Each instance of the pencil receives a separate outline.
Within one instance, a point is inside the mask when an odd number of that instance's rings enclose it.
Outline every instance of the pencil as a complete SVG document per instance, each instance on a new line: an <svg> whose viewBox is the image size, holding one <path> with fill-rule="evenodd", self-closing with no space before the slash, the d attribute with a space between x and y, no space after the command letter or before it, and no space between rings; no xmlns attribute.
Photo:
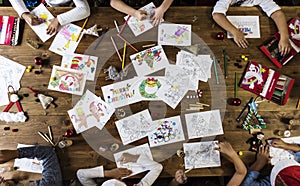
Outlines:
<svg viewBox="0 0 300 186"><path fill-rule="evenodd" d="M236 71L235 73L235 79L234 92L234 98L237 98L237 89L238 75Z"/></svg>
<svg viewBox="0 0 300 186"><path fill-rule="evenodd" d="M139 51L132 45L124 38L119 34L117 34L118 37L125 42L127 42L125 43L131 47L131 48L137 52Z"/></svg>
<svg viewBox="0 0 300 186"><path fill-rule="evenodd" d="M194 169L192 168L189 169L184 172L185 174L191 171L192 170Z"/></svg>
<svg viewBox="0 0 300 186"><path fill-rule="evenodd" d="M217 58L213 57L214 68L216 79L216 83L219 84L219 80L218 75L216 64L216 59Z"/></svg>
<svg viewBox="0 0 300 186"><path fill-rule="evenodd" d="M100 43L103 39L105 34L108 30L108 28L106 28L102 31L102 35L99 37L97 42L93 49L96 50Z"/></svg>
<svg viewBox="0 0 300 186"><path fill-rule="evenodd" d="M120 32L119 30L118 34L121 34L123 31L126 25L131 17L130 15L129 15L126 20L122 26Z"/></svg>
<svg viewBox="0 0 300 186"><path fill-rule="evenodd" d="M298 102L296 108L297 109L299 109L300 107L300 97L298 98Z"/></svg>
<svg viewBox="0 0 300 186"><path fill-rule="evenodd" d="M153 44L143 45L142 47L144 48L151 47L156 45L154 42Z"/></svg>
<svg viewBox="0 0 300 186"><path fill-rule="evenodd" d="M43 133L39 131L38 130L38 134L47 142L49 142L49 140L45 137L44 133Z"/></svg>
<svg viewBox="0 0 300 186"><path fill-rule="evenodd" d="M118 33L120 32L118 25L116 20L114 20L114 23Z"/></svg>
<svg viewBox="0 0 300 186"><path fill-rule="evenodd" d="M227 70L227 63L226 56L226 52L227 51L223 50L223 55L224 63L224 67L225 77L226 79L228 75Z"/></svg>
<svg viewBox="0 0 300 186"><path fill-rule="evenodd" d="M126 54L126 42L124 42L123 54L122 65L122 69L124 69L125 58Z"/></svg>
<svg viewBox="0 0 300 186"><path fill-rule="evenodd" d="M84 22L83 26L82 26L80 31L76 40L77 43L83 30L88 20L88 17L87 17Z"/></svg>
<svg viewBox="0 0 300 186"><path fill-rule="evenodd" d="M122 58L118 50L115 42L112 36L111 35L111 40L115 49L116 52L119 58L120 62L122 62Z"/></svg>
<svg viewBox="0 0 300 186"><path fill-rule="evenodd" d="M53 140L53 135L51 126L48 126L48 131L50 140Z"/></svg>

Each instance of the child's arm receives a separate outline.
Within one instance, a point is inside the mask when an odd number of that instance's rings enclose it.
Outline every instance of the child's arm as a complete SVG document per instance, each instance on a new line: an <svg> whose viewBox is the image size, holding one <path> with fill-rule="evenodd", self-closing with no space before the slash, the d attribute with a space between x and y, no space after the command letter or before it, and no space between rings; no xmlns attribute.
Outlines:
<svg viewBox="0 0 300 186"><path fill-rule="evenodd" d="M271 17L274 21L279 31L280 35L280 40L278 45L279 49L279 51L283 56L289 53L289 52L291 48L289 40L289 36L287 26L286 19L284 13L281 11L283 10L278 10L271 14Z"/></svg>
<svg viewBox="0 0 300 186"><path fill-rule="evenodd" d="M143 20L146 19L147 14L146 12L141 10L137 10L131 7L126 4L121 0L111 0L110 3L111 7L112 7L117 10L123 13L127 14L131 16L133 16L139 20Z"/></svg>
<svg viewBox="0 0 300 186"><path fill-rule="evenodd" d="M164 14L170 6L172 4L173 0L164 0L162 4L157 8L155 9L155 13L153 17L152 18L152 24L156 26L157 25L161 22L163 21Z"/></svg>
<svg viewBox="0 0 300 186"><path fill-rule="evenodd" d="M290 144L285 142L278 138L274 139L273 139L271 143L272 147L279 148L286 150L290 150L294 152L299 152L300 150L300 146L297 144Z"/></svg>
<svg viewBox="0 0 300 186"><path fill-rule="evenodd" d="M217 24L227 31L231 33L233 35L235 43L240 47L245 48L247 48L248 44L248 42L245 37L243 32L239 31L235 26L231 24L224 14L220 13L213 13L213 18Z"/></svg>

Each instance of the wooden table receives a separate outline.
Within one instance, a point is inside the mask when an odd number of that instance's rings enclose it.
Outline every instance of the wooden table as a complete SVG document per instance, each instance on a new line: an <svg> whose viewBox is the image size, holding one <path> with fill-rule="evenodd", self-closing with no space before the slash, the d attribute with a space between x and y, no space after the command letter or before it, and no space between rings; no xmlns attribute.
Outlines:
<svg viewBox="0 0 300 186"><path fill-rule="evenodd" d="M165 20L175 23L192 24L192 31L200 38L199 42L204 42L202 54L214 54L219 63L218 68L220 79L220 85L216 85L214 73L208 83L199 82L204 95L199 99L190 99L184 98L181 105L174 110L167 106L165 117L175 116L181 113L181 117L186 113L185 108L188 103L198 101L211 105L204 110L220 109L223 121L224 135L201 140L221 140L225 139L231 143L236 151L243 151L244 155L240 156L247 165L254 160L255 153L248 151L249 146L245 141L252 136L248 131L237 128L240 124L235 120L246 103L254 94L239 88L239 97L242 101L242 105L237 107L226 104L227 99L234 96L234 71L241 75L244 70L232 65L242 55L249 55L250 59L265 65L289 76L293 77L296 81L286 105L280 106L271 102L264 102L259 105L259 112L265 120L268 126L264 131L266 137L278 137L273 133L277 129L286 129L287 121L292 118L300 119L300 111L295 109L299 95L300 87L299 83L300 73L298 62L300 56L297 56L282 69L277 69L258 48L267 39L277 30L273 21L266 16L259 8L230 8L227 15L260 15L261 39L248 39L250 46L246 49L239 49L232 40L228 39L221 41L215 39L215 34L223 30L213 22L211 15L212 7L171 7L165 15ZM66 130L72 128L67 112L80 97L48 90L47 87L53 65L60 65L61 56L53 53L48 50L53 38L45 43L37 51L26 45L25 39L37 37L26 24L21 45L13 47L5 46L0 46L0 54L24 65L34 65L33 61L34 57L46 52L50 57L50 63L43 66L43 74L25 73L21 81L20 95L28 93L30 97L23 97L21 103L30 118L24 123L9 123L1 122L0 133L0 145L1 149L8 148L14 149L18 143L48 145L37 133L38 131L47 132L47 125L52 126L55 139L64 134ZM98 130L91 130L84 134L71 137L74 143L71 147L63 150L57 150L64 178L74 178L77 168L90 167L103 164L106 168L115 168L115 163L109 160L113 153L108 150L103 158L98 152L101 145L108 148L112 143L117 142L124 149L113 123L118 119L114 114L105 127L108 131L105 135ZM102 96L101 86L113 83L104 79L105 75L102 69L114 64L117 68L121 67L116 54L110 55L114 52L108 36L115 34L113 19L117 20L119 24L123 23L124 15L110 8L92 8L92 14L86 26L88 28L96 24L102 27L109 27L110 31L104 38L97 49L93 50L97 39L93 36L85 35L77 48L76 53L101 54L98 68L99 72L96 84L88 83L88 87L93 87L97 95ZM182 148L181 144L170 145L169 155L164 153L164 145L152 152L154 158L162 163L164 167L161 177L172 177L178 168L182 168L183 160L176 155L176 150ZM222 166L217 168L196 169L189 172L187 176L224 176L231 175L235 168L222 157ZM40 92L54 97L57 108L48 108L45 112L39 103L35 102L36 98L30 90L25 87L30 86ZM165 105L160 102L140 102L127 107L134 113L147 108L159 111ZM282 7L287 19L300 16L300 7ZM222 52L225 48L229 57L228 68L229 75L227 79L223 79L223 59ZM176 54L180 49L174 47L166 47L166 52L169 59L174 62ZM135 47L142 51L142 45L151 43L151 41L141 41L137 38L129 37L130 43L136 39ZM1 15L17 15L11 7L0 7ZM50 8L51 12L55 15L70 8ZM19 132L3 131L4 126L10 126L11 129L18 128ZM128 47L126 55L129 64L129 55L136 53ZM300 135L297 125L292 132L292 136ZM116 141L104 139L107 134L114 136ZM138 145L146 142L145 138L131 145ZM88 139L89 144L84 139L88 137L95 140ZM83 21L74 23L81 26ZM164 117L158 113L155 117ZM244 68L247 62L242 62ZM189 91L189 95L196 94ZM18 111L14 106L13 111ZM129 32L128 27L124 30ZM0 110L5 109L1 106ZM197 139L192 141L201 141ZM100 138L94 136L102 136Z"/></svg>

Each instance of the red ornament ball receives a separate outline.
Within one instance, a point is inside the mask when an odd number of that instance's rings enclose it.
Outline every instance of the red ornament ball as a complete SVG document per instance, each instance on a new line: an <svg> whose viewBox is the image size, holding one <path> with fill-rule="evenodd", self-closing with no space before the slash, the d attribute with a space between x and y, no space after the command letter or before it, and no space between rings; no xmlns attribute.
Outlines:
<svg viewBox="0 0 300 186"><path fill-rule="evenodd" d="M219 40L223 40L225 37L225 33L223 32L218 32L216 35L216 39Z"/></svg>
<svg viewBox="0 0 300 186"><path fill-rule="evenodd" d="M43 59L39 57L35 57L34 59L34 63L37 65L42 65L43 63Z"/></svg>

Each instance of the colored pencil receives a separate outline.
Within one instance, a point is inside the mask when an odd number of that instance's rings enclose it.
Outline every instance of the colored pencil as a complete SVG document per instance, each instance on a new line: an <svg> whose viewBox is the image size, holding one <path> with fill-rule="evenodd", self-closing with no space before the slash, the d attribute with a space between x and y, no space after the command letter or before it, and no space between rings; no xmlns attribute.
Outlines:
<svg viewBox="0 0 300 186"><path fill-rule="evenodd" d="M119 34L117 34L118 37L125 42L127 42L125 43L131 47L131 48L137 52L139 51L133 46L124 38Z"/></svg>
<svg viewBox="0 0 300 186"><path fill-rule="evenodd" d="M223 50L223 54L224 66L225 77L226 79L228 75L227 70L227 65L226 52L227 51Z"/></svg>
<svg viewBox="0 0 300 186"><path fill-rule="evenodd" d="M218 75L216 64L216 59L217 58L213 57L214 68L216 79L216 83L219 84L219 80Z"/></svg>
<svg viewBox="0 0 300 186"><path fill-rule="evenodd" d="M126 42L124 42L123 53L122 65L122 69L124 69L125 58L126 54Z"/></svg>
<svg viewBox="0 0 300 186"><path fill-rule="evenodd" d="M87 17L84 22L83 26L82 26L80 31L76 40L77 43L78 41L85 26L88 20L88 17Z"/></svg>
<svg viewBox="0 0 300 186"><path fill-rule="evenodd" d="M234 98L237 98L237 88L238 84L237 86L238 82L238 75L236 71L235 74L235 79L234 92Z"/></svg>
<svg viewBox="0 0 300 186"><path fill-rule="evenodd" d="M114 23L118 33L120 32L119 27L116 20L114 20Z"/></svg>
<svg viewBox="0 0 300 186"><path fill-rule="evenodd" d="M126 20L122 26L120 32L119 30L118 34L121 34L123 31L126 25L131 17L130 15L129 15Z"/></svg>
<svg viewBox="0 0 300 186"><path fill-rule="evenodd" d="M48 126L49 137L51 141L52 139L53 141L53 135L51 126Z"/></svg>
<svg viewBox="0 0 300 186"><path fill-rule="evenodd" d="M296 108L297 109L299 109L300 107L300 97L298 98L298 102Z"/></svg>
<svg viewBox="0 0 300 186"><path fill-rule="evenodd" d="M111 35L111 40L115 49L116 52L119 58L120 62L122 62L122 58L118 50L115 42L112 36Z"/></svg>
<svg viewBox="0 0 300 186"><path fill-rule="evenodd" d="M38 130L38 134L47 142L49 142L49 140L45 137L44 133L43 133L39 131Z"/></svg>
<svg viewBox="0 0 300 186"><path fill-rule="evenodd" d="M143 45L142 47L144 48L151 47L156 45L154 42L153 44Z"/></svg>
<svg viewBox="0 0 300 186"><path fill-rule="evenodd" d="M189 169L184 172L185 174L191 171L192 170L194 169L192 168Z"/></svg>
<svg viewBox="0 0 300 186"><path fill-rule="evenodd" d="M96 50L100 43L103 39L105 34L108 30L108 28L106 28L102 31L102 35L99 37L97 42L94 48L94 50Z"/></svg>
<svg viewBox="0 0 300 186"><path fill-rule="evenodd" d="M247 108L248 108L248 104L252 102L254 98L252 96L246 105L245 105L243 109L240 113L238 117L237 116L236 121L238 121L239 122L244 114Z"/></svg>

